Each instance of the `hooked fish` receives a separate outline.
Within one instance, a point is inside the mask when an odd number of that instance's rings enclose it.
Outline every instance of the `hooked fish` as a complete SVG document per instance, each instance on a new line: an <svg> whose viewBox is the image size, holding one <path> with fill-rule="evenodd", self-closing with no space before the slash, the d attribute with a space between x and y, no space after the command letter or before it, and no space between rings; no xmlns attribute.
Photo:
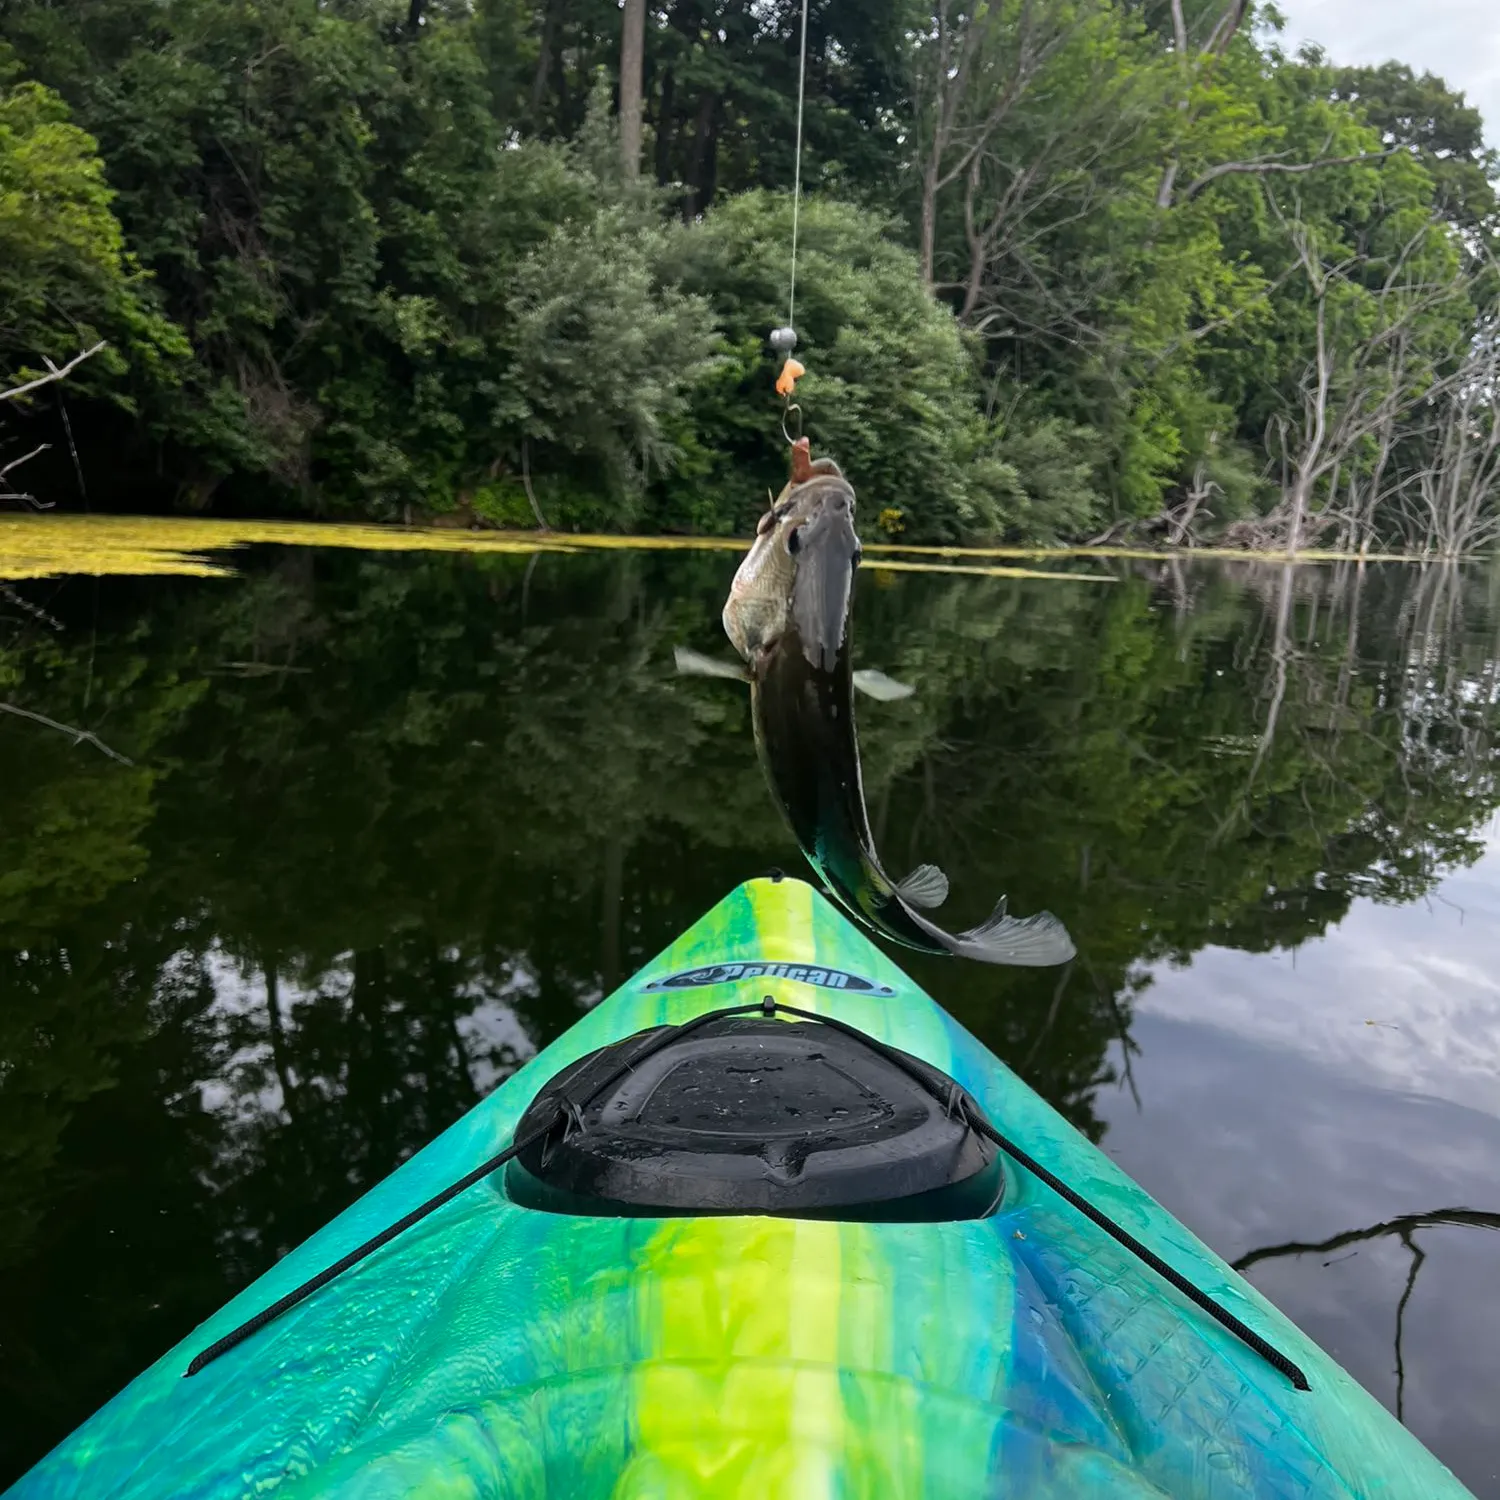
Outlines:
<svg viewBox="0 0 1500 1500"><path fill-rule="evenodd" d="M755 540L735 575L722 616L726 633L747 666L758 755L773 794L803 851L833 895L851 912L886 937L909 947L1001 964L1039 966L1067 962L1076 950L1061 921L1046 911L1021 920L1008 915L1003 897L988 920L965 932L950 934L924 914L947 899L948 879L935 865L922 865L899 883L889 878L874 847L864 797L853 705L850 630L854 575L862 551L854 527L855 493L833 459L812 460L806 438L794 445L792 478L760 522ZM875 696L903 696L911 690L880 675L866 673L900 691L892 693L858 683ZM681 659L685 671L704 669Z"/></svg>

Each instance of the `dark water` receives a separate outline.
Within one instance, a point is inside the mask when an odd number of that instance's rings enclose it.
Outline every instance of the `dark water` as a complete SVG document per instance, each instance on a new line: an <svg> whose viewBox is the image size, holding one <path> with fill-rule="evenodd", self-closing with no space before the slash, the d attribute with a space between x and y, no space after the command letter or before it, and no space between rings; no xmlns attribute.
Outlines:
<svg viewBox="0 0 1500 1500"><path fill-rule="evenodd" d="M746 875L800 864L758 778L742 689L671 674L673 644L723 651L716 619L732 555L402 556L265 549L239 578L24 582L0 598L0 699L91 729L133 766L30 721L0 714L0 1476L6 1482L219 1303L426 1141ZM1300 1322L1484 1496L1500 1496L1494 1414L1500 1399L1500 853L1493 827L1499 595L1486 572L1125 566L1114 585L865 572L858 601L858 661L917 683L913 700L861 707L871 817L893 867L934 859L953 877L952 924L979 919L1002 890L1020 913L1048 906L1068 922L1081 956L1063 976L918 960L908 966L950 1010Z"/></svg>

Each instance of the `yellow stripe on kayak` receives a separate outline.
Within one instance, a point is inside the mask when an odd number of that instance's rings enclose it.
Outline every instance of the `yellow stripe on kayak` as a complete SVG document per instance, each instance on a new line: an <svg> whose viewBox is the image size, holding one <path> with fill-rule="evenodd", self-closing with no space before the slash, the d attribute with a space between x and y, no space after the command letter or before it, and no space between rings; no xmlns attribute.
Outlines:
<svg viewBox="0 0 1500 1500"><path fill-rule="evenodd" d="M642 1359L633 1379L634 1455L615 1489L615 1500L712 1496L738 1500L836 1500L843 1463L845 1417L840 1389L840 1226L829 1222L727 1217L668 1221L649 1239L637 1268L635 1318Z"/></svg>

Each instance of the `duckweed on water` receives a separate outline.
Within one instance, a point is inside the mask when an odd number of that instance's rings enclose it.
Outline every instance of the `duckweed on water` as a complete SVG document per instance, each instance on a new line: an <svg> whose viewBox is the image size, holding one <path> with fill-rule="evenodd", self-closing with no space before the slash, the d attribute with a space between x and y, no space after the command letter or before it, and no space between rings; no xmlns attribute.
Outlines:
<svg viewBox="0 0 1500 1500"><path fill-rule="evenodd" d="M253 545L315 546L377 551L427 551L513 554L570 553L588 550L696 550L739 552L748 545L747 539L728 537L648 537L406 528L297 521L250 521L89 515L50 516L0 515L0 579L11 580L72 575L162 575L232 577L237 571L220 555ZM1114 581L1109 575L959 562L948 559L1012 557L1033 561L1090 555L1073 551L1046 552L1033 549L929 549L871 546L874 564L889 571L970 573L1001 577ZM915 562L890 555L911 552L934 558Z"/></svg>

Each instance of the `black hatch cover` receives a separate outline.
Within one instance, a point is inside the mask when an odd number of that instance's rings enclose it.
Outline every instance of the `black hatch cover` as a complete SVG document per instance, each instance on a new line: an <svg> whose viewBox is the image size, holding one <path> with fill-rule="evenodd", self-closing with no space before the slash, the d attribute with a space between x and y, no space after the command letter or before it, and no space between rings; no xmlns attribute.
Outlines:
<svg viewBox="0 0 1500 1500"><path fill-rule="evenodd" d="M506 1166L505 1186L511 1199L532 1209L571 1214L634 1216L754 1214L863 1220L952 1220L982 1217L999 1206L1004 1172L994 1147L968 1127L951 1101L968 1097L941 1071L903 1052L900 1057L924 1082L865 1042L818 1023L729 1015L709 1022L661 1045L662 1027L643 1031L586 1056L543 1085L516 1129L520 1140L554 1116L562 1097L571 1102L568 1119ZM638 1065L609 1081L634 1055L649 1052Z"/></svg>

